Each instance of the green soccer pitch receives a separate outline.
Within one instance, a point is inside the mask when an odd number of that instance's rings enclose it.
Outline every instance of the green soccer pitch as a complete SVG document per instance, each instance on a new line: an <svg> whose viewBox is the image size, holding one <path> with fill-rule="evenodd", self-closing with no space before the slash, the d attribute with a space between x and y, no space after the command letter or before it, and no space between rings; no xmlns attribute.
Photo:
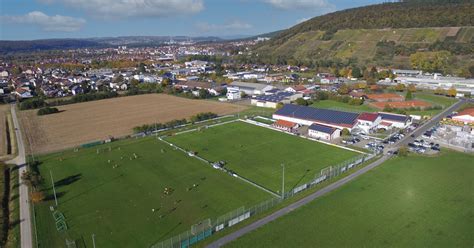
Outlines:
<svg viewBox="0 0 474 248"><path fill-rule="evenodd" d="M280 192L282 187L282 163L285 167L285 191L289 191L295 187L314 179L316 174L320 173L321 169L336 165L342 162L360 155L359 153L290 135L266 128L257 126L239 121L235 122L187 133L166 137L166 140L187 150L195 152L200 156L210 161L226 161L225 167L250 180L275 192Z"/></svg>
<svg viewBox="0 0 474 248"><path fill-rule="evenodd" d="M444 150L440 156L430 157L414 155L404 158L393 158L360 178L297 210L229 244L228 247L441 247L471 247L474 243L474 183L474 155Z"/></svg>
<svg viewBox="0 0 474 248"><path fill-rule="evenodd" d="M92 247L92 237L94 233L96 247L147 247L190 229L192 225L208 218L214 219L244 205L248 207L271 198L270 194L250 185L189 156L152 137L147 138L124 140L92 148L53 154L39 157L39 169L43 178L46 201L34 205L39 247L66 247L65 238L76 241L77 247ZM59 209L65 216L68 228L66 232L57 232L50 206L54 206L54 199L50 175L50 170L53 176L58 197Z"/></svg>

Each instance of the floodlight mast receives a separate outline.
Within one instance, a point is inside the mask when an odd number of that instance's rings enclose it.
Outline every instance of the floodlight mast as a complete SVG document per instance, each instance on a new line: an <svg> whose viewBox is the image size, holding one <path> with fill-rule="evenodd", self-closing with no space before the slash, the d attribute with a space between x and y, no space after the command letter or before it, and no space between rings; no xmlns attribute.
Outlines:
<svg viewBox="0 0 474 248"><path fill-rule="evenodd" d="M52 174L51 169L50 172L49 170L52 184L53 190L55 200L56 208L58 205L57 196L56 194L55 185Z"/></svg>
<svg viewBox="0 0 474 248"><path fill-rule="evenodd" d="M281 164L282 168L282 192L281 190L282 195L281 198L284 199L284 189L285 185L284 187L285 181L285 165L283 164Z"/></svg>

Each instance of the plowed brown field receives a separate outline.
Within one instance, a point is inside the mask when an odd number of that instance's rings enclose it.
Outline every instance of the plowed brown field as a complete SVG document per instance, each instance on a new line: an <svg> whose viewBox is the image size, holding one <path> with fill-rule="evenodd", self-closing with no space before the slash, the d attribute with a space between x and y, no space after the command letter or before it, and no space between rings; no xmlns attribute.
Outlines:
<svg viewBox="0 0 474 248"><path fill-rule="evenodd" d="M91 141L102 140L110 136L118 137L131 134L133 127L145 124L160 123L176 119L186 118L202 112L212 112L221 115L233 113L243 110L244 107L231 104L209 101L188 99L162 94L148 94L144 95L117 98L83 103L60 106L60 113L42 116L36 116L37 110L19 111L20 120L23 126L27 143L31 143L31 147L34 153L45 153L74 147Z"/></svg>

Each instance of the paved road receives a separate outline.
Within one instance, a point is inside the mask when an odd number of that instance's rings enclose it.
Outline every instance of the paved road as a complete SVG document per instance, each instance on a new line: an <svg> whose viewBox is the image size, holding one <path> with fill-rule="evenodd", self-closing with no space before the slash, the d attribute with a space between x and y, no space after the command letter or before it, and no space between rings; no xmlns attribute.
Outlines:
<svg viewBox="0 0 474 248"><path fill-rule="evenodd" d="M306 197L288 206L273 213L272 214L254 222L228 235L223 237L207 246L209 248L216 248L224 245L266 224L282 216L287 214L300 207L305 205L314 200L334 190L351 181L370 170L378 166L387 160L391 156L385 155L380 158L380 159L345 177L340 180L329 185Z"/></svg>
<svg viewBox="0 0 474 248"><path fill-rule="evenodd" d="M18 156L6 163L19 165L19 190L20 212L20 222L21 244L21 248L29 248L33 247L32 236L32 232L31 215L29 201L29 192L28 187L22 179L21 175L26 171L26 164L25 147L23 141L21 130L19 124L16 113L16 105L12 103L11 108L12 117L16 135L18 150Z"/></svg>
<svg viewBox="0 0 474 248"><path fill-rule="evenodd" d="M392 156L389 155L383 155L382 157L372 163L340 180L329 185L302 199L269 215L250 224L244 227L215 241L207 246L209 248L216 248L224 245L276 219L285 215L302 206L303 206L325 194L330 192L344 185L378 166L382 164ZM431 119L427 122L413 131L414 136L418 137L452 112L459 108L465 101L459 101ZM393 146L391 149L406 145L414 140L409 134Z"/></svg>
<svg viewBox="0 0 474 248"><path fill-rule="evenodd" d="M407 135L401 140L397 143L396 144L397 147L404 146L408 145L408 143L413 142L417 137L421 136L424 132L428 130L437 124L437 123L450 114L454 111L458 109L463 104L467 102L465 100L461 100L447 108L416 129L409 135ZM413 134L414 138L410 136Z"/></svg>

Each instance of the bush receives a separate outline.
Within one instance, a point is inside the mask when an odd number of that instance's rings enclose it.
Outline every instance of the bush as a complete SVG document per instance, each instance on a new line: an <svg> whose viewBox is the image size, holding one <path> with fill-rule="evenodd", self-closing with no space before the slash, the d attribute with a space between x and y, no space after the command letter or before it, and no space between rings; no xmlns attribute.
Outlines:
<svg viewBox="0 0 474 248"><path fill-rule="evenodd" d="M341 136L350 136L350 131L346 128L344 128L341 132Z"/></svg>
<svg viewBox="0 0 474 248"><path fill-rule="evenodd" d="M20 103L20 110L23 110L34 109L47 106L47 104L44 100L43 98L30 98L32 99L28 99Z"/></svg>
<svg viewBox="0 0 474 248"><path fill-rule="evenodd" d="M398 151L398 156L405 157L408 155L409 151L407 147L403 146L404 147L400 147L400 149Z"/></svg>
<svg viewBox="0 0 474 248"><path fill-rule="evenodd" d="M37 115L42 116L40 115L45 115L57 113L60 111L56 108L52 107L45 107L40 109L39 109L37 113Z"/></svg>
<svg viewBox="0 0 474 248"><path fill-rule="evenodd" d="M297 105L306 106L310 105L311 103L311 102L306 100L302 98L297 98L299 99L295 99L297 100L295 101Z"/></svg>

